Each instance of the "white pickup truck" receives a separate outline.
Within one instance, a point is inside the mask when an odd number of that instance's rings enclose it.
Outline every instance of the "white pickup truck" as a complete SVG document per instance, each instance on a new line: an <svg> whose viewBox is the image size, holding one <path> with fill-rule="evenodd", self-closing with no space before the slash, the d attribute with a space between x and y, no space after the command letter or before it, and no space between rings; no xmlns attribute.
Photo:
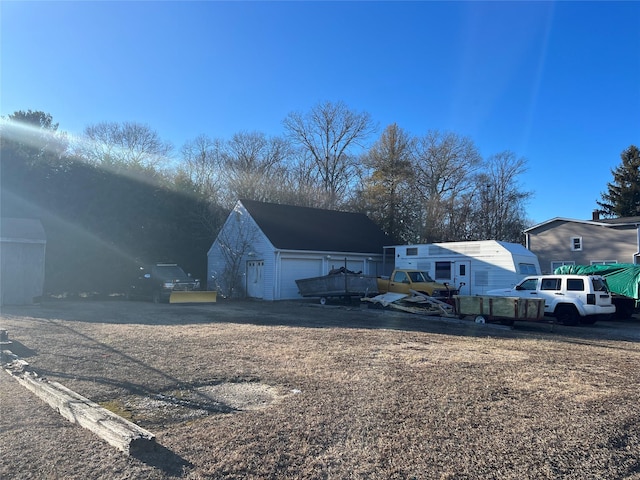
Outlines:
<svg viewBox="0 0 640 480"><path fill-rule="evenodd" d="M611 295L604 280L601 276L584 275L541 275L527 277L511 289L492 290L486 293L490 296L504 296L524 298L543 298L545 302L545 315L556 317L557 321L566 325L587 324L593 324L600 318L611 316L615 313L615 307L612 303Z"/></svg>

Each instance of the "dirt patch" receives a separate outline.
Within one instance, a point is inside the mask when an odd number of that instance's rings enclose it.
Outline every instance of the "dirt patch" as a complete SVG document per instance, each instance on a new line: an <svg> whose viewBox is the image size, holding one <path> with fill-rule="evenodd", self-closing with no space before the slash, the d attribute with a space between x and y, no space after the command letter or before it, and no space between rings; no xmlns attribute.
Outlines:
<svg viewBox="0 0 640 480"><path fill-rule="evenodd" d="M160 450L143 457L126 457L90 433L68 422L4 373L0 371L0 478L191 479L441 478L459 479L484 478L523 479L640 478L640 425L637 414L640 351L637 322L571 328L551 325L517 325L515 330L349 306L320 307L304 303L221 302L215 305L181 306L117 301L109 302L58 302L23 308L3 308L0 327L8 330L16 351L39 373L135 421L155 434Z"/></svg>
<svg viewBox="0 0 640 480"><path fill-rule="evenodd" d="M245 382L241 383L226 382L212 385L196 387L192 389L179 389L147 396L130 395L104 403L103 406L124 417L146 428L161 425L184 422L214 414L235 414L265 408L284 397L275 387L255 382Z"/></svg>

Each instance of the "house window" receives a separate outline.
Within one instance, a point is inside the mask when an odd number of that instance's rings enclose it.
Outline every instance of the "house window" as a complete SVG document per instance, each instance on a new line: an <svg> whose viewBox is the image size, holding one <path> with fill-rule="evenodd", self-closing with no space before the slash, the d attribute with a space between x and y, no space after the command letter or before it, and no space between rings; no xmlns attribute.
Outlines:
<svg viewBox="0 0 640 480"><path fill-rule="evenodd" d="M603 261L591 261L590 264L593 265L610 265L619 263L615 260L607 260Z"/></svg>
<svg viewBox="0 0 640 480"><path fill-rule="evenodd" d="M416 247L408 247L406 250L406 256L417 256L418 254L418 248Z"/></svg>
<svg viewBox="0 0 640 480"><path fill-rule="evenodd" d="M551 272L553 272L558 268L565 265L575 265L575 262L573 261L554 261L552 262L551 263Z"/></svg>
<svg viewBox="0 0 640 480"><path fill-rule="evenodd" d="M582 251L582 237L572 237L571 240L571 247L572 251Z"/></svg>

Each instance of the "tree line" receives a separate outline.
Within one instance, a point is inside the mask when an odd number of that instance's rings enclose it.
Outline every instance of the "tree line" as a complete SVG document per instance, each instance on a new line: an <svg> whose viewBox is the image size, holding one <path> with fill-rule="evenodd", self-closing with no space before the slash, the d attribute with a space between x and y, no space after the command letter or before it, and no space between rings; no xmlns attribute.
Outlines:
<svg viewBox="0 0 640 480"><path fill-rule="evenodd" d="M206 278L206 253L236 201L242 199L360 212L368 215L399 244L491 239L522 242L522 231L527 225L525 206L532 193L522 189L518 179L527 167L525 159L508 150L483 158L471 139L452 132L433 130L416 137L394 123L380 131L368 113L354 111L341 102L321 102L306 112L291 112L283 121L283 135L268 136L260 132L243 131L225 139L202 134L186 142L177 152L150 127L134 122L105 122L87 126L77 138L61 131L49 112L20 110L2 119L1 146L2 216L42 218L47 234L46 288L47 292L120 291L137 264L165 261L175 261L200 278Z"/></svg>

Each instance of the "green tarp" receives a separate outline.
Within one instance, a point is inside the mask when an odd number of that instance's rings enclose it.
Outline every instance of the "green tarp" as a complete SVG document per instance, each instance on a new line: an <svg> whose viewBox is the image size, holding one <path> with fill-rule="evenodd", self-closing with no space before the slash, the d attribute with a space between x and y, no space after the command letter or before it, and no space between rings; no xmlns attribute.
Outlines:
<svg viewBox="0 0 640 480"><path fill-rule="evenodd" d="M639 289L640 281L640 265L630 264L610 264L608 265L592 265L588 266L580 265L565 265L554 270L554 274L600 275L604 277L611 292L638 300L640 299L640 293Z"/></svg>

